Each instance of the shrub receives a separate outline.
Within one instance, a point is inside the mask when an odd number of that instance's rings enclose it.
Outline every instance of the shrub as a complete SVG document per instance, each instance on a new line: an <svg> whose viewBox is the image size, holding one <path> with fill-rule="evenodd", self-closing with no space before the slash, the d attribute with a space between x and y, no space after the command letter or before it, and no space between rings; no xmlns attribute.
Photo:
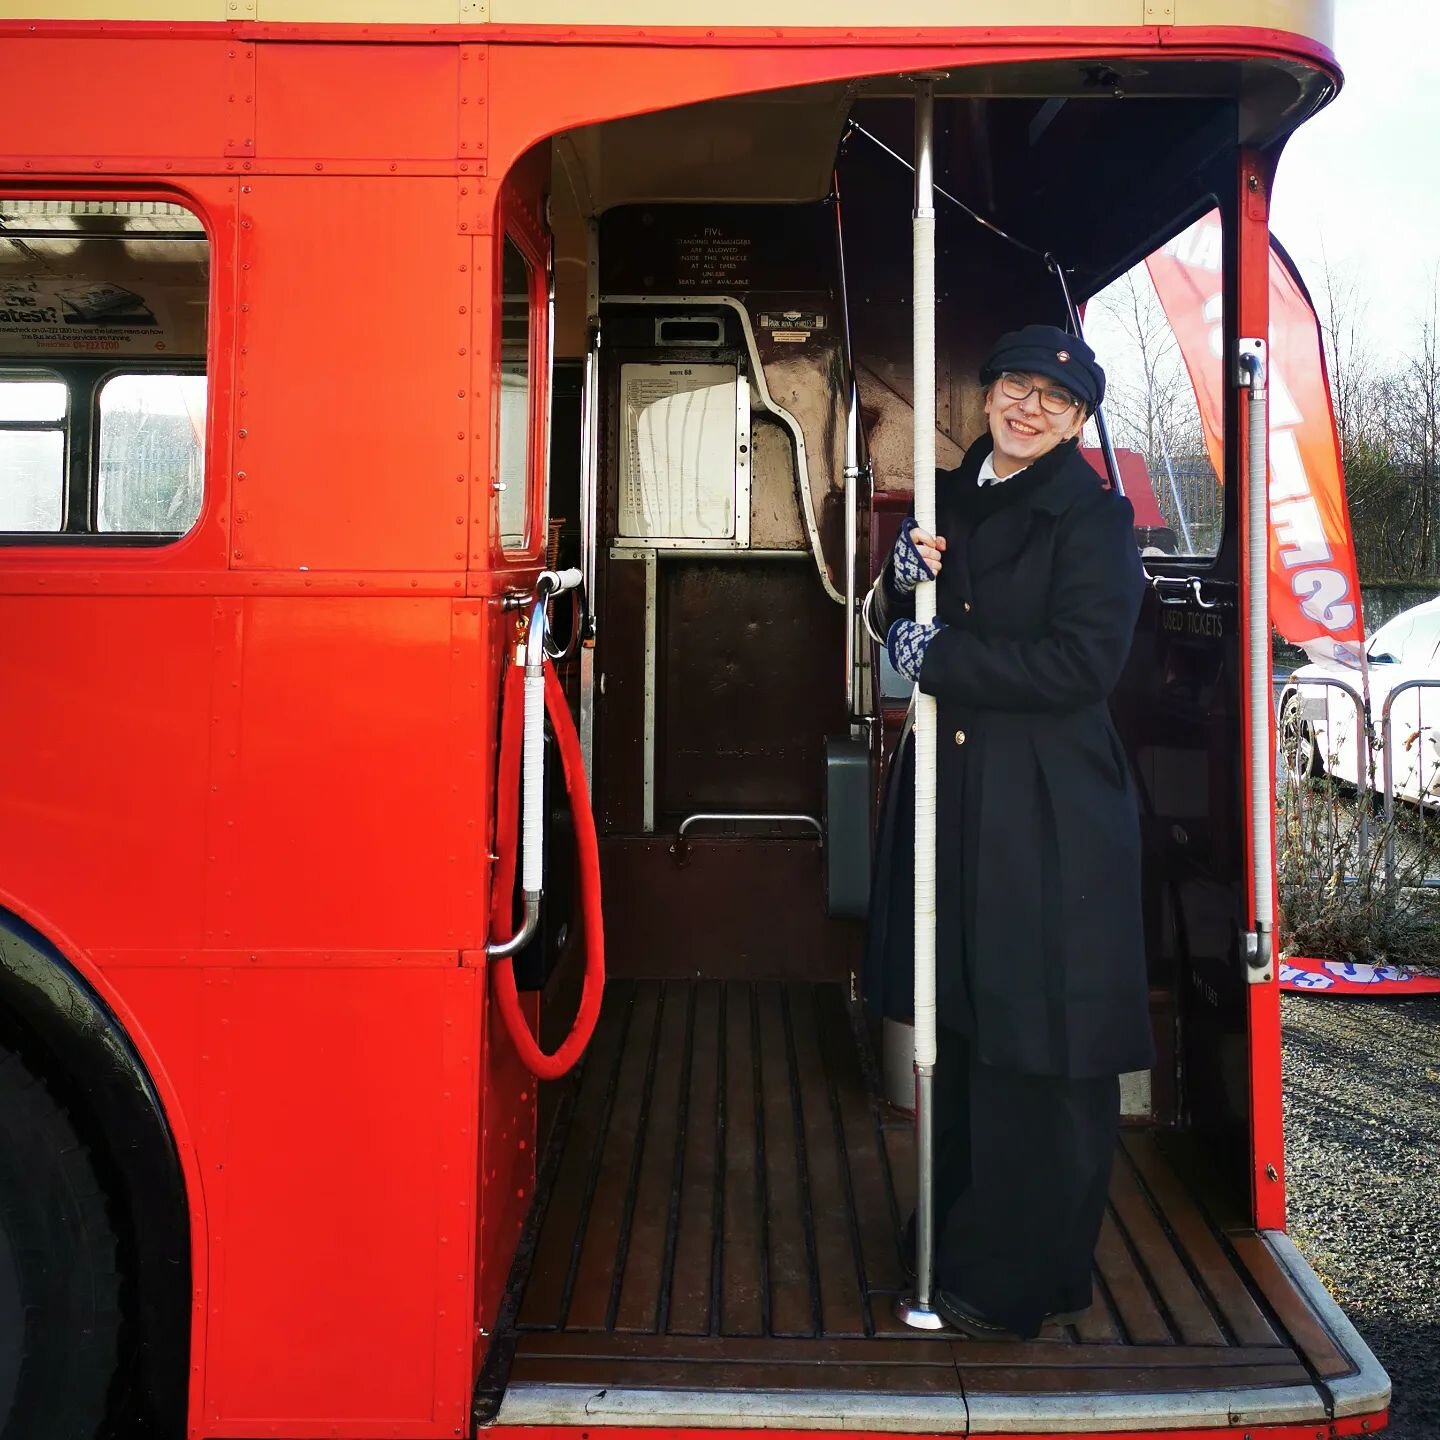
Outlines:
<svg viewBox="0 0 1440 1440"><path fill-rule="evenodd" d="M1325 776L1308 775L1298 756L1287 756L1276 791L1276 866L1281 918L1280 953L1329 960L1440 968L1440 892L1425 887L1426 875L1440 869L1440 817L1421 807L1400 800L1390 821L1378 812L1374 796ZM1386 845L1394 846L1394 879L1386 880Z"/></svg>

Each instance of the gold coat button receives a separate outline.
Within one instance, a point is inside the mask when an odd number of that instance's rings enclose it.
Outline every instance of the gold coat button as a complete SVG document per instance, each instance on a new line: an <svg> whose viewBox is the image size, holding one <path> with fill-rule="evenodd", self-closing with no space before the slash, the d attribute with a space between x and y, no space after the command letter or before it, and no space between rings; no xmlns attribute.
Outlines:
<svg viewBox="0 0 1440 1440"><path fill-rule="evenodd" d="M954 737L956 745L963 745L966 741L966 736L964 730L957 730Z"/></svg>

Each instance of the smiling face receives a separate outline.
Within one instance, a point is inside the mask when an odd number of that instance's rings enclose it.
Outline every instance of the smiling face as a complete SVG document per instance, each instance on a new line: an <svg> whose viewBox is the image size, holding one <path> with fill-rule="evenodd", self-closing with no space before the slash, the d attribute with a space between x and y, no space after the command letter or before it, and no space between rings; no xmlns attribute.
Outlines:
<svg viewBox="0 0 1440 1440"><path fill-rule="evenodd" d="M1067 394L1054 380L1040 374L1008 373L990 385L986 393L985 410L994 444L993 463L997 477L1004 478L1028 466L1058 445L1078 434L1085 420L1084 407L1078 401L1066 405L1061 413L1051 413L1057 402L1056 397ZM1028 393L1018 399L1011 397L1023 385L1029 387ZM1047 393L1048 409L1041 399L1042 391Z"/></svg>

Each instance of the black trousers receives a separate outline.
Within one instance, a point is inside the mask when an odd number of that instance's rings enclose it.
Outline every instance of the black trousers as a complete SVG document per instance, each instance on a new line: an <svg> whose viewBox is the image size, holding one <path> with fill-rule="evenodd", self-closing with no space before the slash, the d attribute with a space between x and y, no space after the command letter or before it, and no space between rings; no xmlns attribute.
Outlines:
<svg viewBox="0 0 1440 1440"><path fill-rule="evenodd" d="M940 1028L934 1090L935 1144L936 1283L985 1317L1028 1339L1038 1333L1045 1315L1089 1307L1093 1256L1103 1218L1119 1127L1119 1077L1073 1080L1024 1074L977 1064L963 1035Z"/></svg>

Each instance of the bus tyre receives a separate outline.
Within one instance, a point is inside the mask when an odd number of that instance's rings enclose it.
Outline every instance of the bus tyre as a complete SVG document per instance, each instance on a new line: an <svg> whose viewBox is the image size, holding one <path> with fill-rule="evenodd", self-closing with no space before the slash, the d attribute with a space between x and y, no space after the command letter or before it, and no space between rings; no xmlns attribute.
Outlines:
<svg viewBox="0 0 1440 1440"><path fill-rule="evenodd" d="M1279 731L1284 765L1293 778L1302 780L1322 776L1324 770L1314 732L1304 718L1300 696L1292 692L1286 698L1282 707Z"/></svg>
<svg viewBox="0 0 1440 1440"><path fill-rule="evenodd" d="M93 1440L105 1416L107 1393L115 1370L121 1318L115 1235L95 1169L67 1117L43 1085L14 1054L0 1046L0 1438L10 1440Z"/></svg>

